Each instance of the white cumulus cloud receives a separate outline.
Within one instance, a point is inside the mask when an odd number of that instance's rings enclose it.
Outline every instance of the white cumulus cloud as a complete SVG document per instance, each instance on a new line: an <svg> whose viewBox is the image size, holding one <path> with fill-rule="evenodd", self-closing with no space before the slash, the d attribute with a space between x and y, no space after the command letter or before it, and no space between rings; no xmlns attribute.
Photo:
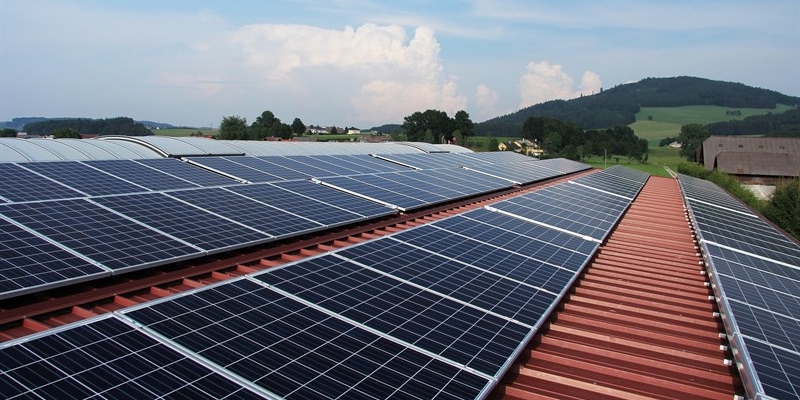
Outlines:
<svg viewBox="0 0 800 400"><path fill-rule="evenodd" d="M484 84L479 84L476 89L475 99L478 109L478 117L481 119L495 116L497 109L498 95L496 91L489 86Z"/></svg>
<svg viewBox="0 0 800 400"><path fill-rule="evenodd" d="M566 73L561 65L555 64L551 65L548 61L528 63L525 74L520 78L520 88L521 98L520 109L550 100L561 99L565 100L598 92L602 85L599 75L591 71L586 71L583 76L579 87L575 88L573 78Z"/></svg>

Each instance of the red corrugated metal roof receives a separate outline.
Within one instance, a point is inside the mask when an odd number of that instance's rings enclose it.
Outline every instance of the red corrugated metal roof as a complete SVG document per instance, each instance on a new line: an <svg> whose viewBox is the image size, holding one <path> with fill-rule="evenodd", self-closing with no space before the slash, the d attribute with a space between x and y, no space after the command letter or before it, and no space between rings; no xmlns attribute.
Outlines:
<svg viewBox="0 0 800 400"><path fill-rule="evenodd" d="M552 320L495 390L492 397L514 399L730 399L743 392L736 371L724 363L731 355L723 346L728 342L719 336L724 330L712 304L690 227L687 221L678 184L674 179L651 177L642 191L585 272Z"/></svg>

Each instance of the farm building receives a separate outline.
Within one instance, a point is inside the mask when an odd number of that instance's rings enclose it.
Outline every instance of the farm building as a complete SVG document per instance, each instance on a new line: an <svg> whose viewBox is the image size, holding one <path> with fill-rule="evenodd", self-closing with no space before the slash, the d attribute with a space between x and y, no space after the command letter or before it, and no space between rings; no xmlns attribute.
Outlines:
<svg viewBox="0 0 800 400"><path fill-rule="evenodd" d="M198 138L110 137L86 140L0 140L0 394L7 398L350 398L529 399L533 398L640 399L800 399L800 348L797 289L800 285L800 245L711 183L687 177L660 178L619 166L601 170L566 159L539 160L510 152L474 153L460 146L417 143L310 143L219 141Z"/></svg>
<svg viewBox="0 0 800 400"><path fill-rule="evenodd" d="M715 169L738 177L744 182L750 182L772 184L782 178L800 176L800 138L760 138L733 136L711 136L702 145L702 160L707 170Z"/></svg>

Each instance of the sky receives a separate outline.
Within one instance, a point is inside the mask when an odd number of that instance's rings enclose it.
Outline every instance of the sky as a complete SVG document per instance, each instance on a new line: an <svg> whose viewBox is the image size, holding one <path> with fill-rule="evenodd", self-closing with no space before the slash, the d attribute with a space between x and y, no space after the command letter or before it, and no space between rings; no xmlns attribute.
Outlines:
<svg viewBox="0 0 800 400"><path fill-rule="evenodd" d="M476 123L549 100L573 98L650 77L692 76L741 83L800 97L800 0L743 1L579 0L552 1L528 0L276 0L262 1L156 0L117 1L93 0L0 0L0 122L17 117L71 117L108 118L121 116L191 127L217 127L225 116L241 116L250 123L266 109L288 124L298 117L307 125L348 126L364 129L388 123L402 123L404 116L434 108L451 115L465 109Z"/></svg>

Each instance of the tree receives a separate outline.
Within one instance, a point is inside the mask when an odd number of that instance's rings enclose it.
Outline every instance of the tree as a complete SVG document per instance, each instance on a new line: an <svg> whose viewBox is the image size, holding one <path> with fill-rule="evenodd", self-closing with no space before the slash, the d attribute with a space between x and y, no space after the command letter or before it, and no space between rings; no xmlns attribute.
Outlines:
<svg viewBox="0 0 800 400"><path fill-rule="evenodd" d="M16 137L17 135L17 130L10 128L3 128L0 132L0 137Z"/></svg>
<svg viewBox="0 0 800 400"><path fill-rule="evenodd" d="M689 161L695 161L698 149L701 148L702 144L710 135L710 134L706 126L698 123L693 123L691 124L683 125L677 139L681 144L681 150L680 154Z"/></svg>
<svg viewBox="0 0 800 400"><path fill-rule="evenodd" d="M292 123L291 126L291 130L295 135L300 136L307 130L306 126L299 118L295 118Z"/></svg>
<svg viewBox="0 0 800 400"><path fill-rule="evenodd" d="M470 137L474 136L474 124L471 120L469 115L465 110L461 110L455 113L452 125L453 133L452 131L454 137L457 130L462 136L455 142L458 144L464 146L466 142Z"/></svg>
<svg viewBox="0 0 800 400"><path fill-rule="evenodd" d="M499 143L498 139L492 136L490 136L488 141L487 142L487 150L490 151L498 151L499 149Z"/></svg>
<svg viewBox="0 0 800 400"><path fill-rule="evenodd" d="M457 129L453 132L452 137L453 138L451 141L456 144L462 146L466 147L466 140L467 140L459 129Z"/></svg>
<svg viewBox="0 0 800 400"><path fill-rule="evenodd" d="M72 128L62 128L52 133L55 139L66 138L81 139L81 137L80 133L76 130Z"/></svg>
<svg viewBox="0 0 800 400"><path fill-rule="evenodd" d="M542 145L543 149L548 156L552 157L557 155L561 150L563 146L563 139L561 135L557 132L550 132L544 139Z"/></svg>
<svg viewBox="0 0 800 400"><path fill-rule="evenodd" d="M432 129L427 129L425 133L422 141L426 143L430 143L435 144L436 142L436 138L433 133Z"/></svg>
<svg viewBox="0 0 800 400"><path fill-rule="evenodd" d="M429 129L435 139L446 135L449 138L453 131L453 121L449 118L445 112L436 110L429 109L424 112L415 112L411 115L404 118L403 128L409 141L412 141L434 143L426 139L426 134Z"/></svg>
<svg viewBox="0 0 800 400"><path fill-rule="evenodd" d="M248 130L246 119L239 116L227 116L222 119L217 136L218 139L227 140L247 140L251 139Z"/></svg>
<svg viewBox="0 0 800 400"><path fill-rule="evenodd" d="M764 215L796 238L800 238L800 179L795 178L789 181L779 184L771 196L769 203L766 207Z"/></svg>

